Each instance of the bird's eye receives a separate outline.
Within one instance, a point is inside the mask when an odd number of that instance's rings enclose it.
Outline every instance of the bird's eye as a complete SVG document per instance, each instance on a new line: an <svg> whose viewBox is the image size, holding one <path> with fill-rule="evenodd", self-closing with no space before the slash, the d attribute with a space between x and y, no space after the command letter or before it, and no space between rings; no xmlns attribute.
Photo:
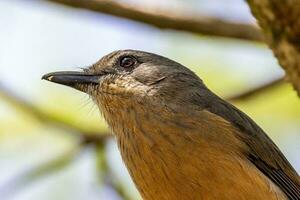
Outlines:
<svg viewBox="0 0 300 200"><path fill-rule="evenodd" d="M120 66L124 68L128 68L133 66L136 62L136 59L132 57L127 56L122 58L121 58L120 62Z"/></svg>

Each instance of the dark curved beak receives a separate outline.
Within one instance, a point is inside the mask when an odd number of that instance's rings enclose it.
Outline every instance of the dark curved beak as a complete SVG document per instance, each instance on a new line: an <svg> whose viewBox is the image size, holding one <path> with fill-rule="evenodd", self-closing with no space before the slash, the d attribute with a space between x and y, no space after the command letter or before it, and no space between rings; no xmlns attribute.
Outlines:
<svg viewBox="0 0 300 200"><path fill-rule="evenodd" d="M46 74L42 76L42 79L50 81L56 83L68 86L75 88L77 84L99 84L99 79L100 77L95 75L89 74L88 74L85 72L78 72L66 71L62 71L60 72L54 72Z"/></svg>

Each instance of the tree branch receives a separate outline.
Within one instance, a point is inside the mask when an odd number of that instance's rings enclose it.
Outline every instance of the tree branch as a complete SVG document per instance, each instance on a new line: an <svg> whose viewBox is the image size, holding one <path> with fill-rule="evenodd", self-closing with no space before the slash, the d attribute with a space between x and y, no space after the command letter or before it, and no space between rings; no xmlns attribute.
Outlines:
<svg viewBox="0 0 300 200"><path fill-rule="evenodd" d="M300 96L300 28L299 30L300 22L300 0L283 0L279 1L273 0L247 0L253 14L256 18L262 28L267 42L270 47L273 51L274 55L278 58L279 63L286 72L287 77L293 85L299 96Z"/></svg>
<svg viewBox="0 0 300 200"><path fill-rule="evenodd" d="M248 24L236 23L225 21L221 19L204 16L195 16L184 14L182 13L191 13L188 11L182 12L178 11L162 10L155 8L141 8L129 5L125 3L117 2L113 0L46 0L53 2L58 3L77 8L80 8L124 18L143 23L164 29L170 29L190 32L198 34L233 38L238 39L243 39L253 41L263 41L262 35L256 26Z"/></svg>

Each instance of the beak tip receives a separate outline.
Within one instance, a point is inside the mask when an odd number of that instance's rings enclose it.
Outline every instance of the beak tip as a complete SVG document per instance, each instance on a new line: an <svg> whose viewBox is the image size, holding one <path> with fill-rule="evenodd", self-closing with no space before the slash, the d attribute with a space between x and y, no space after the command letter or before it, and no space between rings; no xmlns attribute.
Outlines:
<svg viewBox="0 0 300 200"><path fill-rule="evenodd" d="M53 75L47 74L46 74L42 76L41 80L44 80L51 81L53 77Z"/></svg>

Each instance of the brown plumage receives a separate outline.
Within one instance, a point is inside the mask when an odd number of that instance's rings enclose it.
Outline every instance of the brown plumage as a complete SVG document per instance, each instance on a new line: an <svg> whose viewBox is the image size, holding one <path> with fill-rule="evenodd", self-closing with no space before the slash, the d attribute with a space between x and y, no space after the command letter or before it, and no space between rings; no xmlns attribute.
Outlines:
<svg viewBox="0 0 300 200"><path fill-rule="evenodd" d="M258 125L246 115L211 92L195 74L180 64L161 56L141 51L125 50L114 52L104 57L98 62L81 73L66 72L50 73L42 78L58 83L70 86L87 93L92 97L100 109L116 137L121 154L133 180L142 196L146 200L169 200L220 199L229 200L254 199L260 200L271 199L285 199L300 200L300 178L296 172L277 147Z"/></svg>

